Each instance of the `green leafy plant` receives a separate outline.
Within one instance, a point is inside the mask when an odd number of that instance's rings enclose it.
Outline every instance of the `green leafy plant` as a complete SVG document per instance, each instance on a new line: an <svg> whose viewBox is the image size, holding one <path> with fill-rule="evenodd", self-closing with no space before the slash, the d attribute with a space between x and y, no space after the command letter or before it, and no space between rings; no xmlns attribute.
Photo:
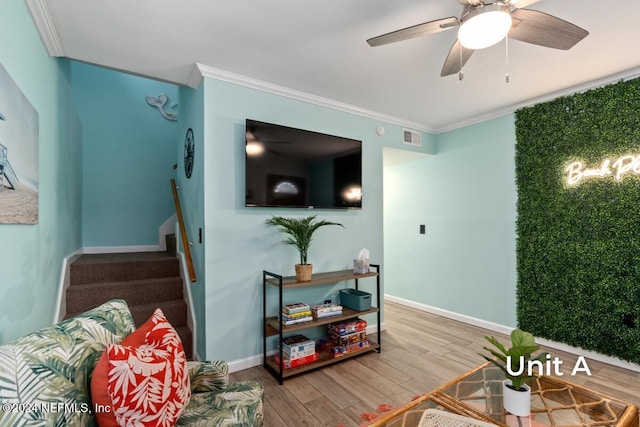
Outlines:
<svg viewBox="0 0 640 427"><path fill-rule="evenodd" d="M640 364L640 328L632 326L640 324L640 240L637 236L640 225L640 215L636 215L640 200L640 177L627 174L619 182L612 176L586 179L577 186L567 186L567 166L569 161L580 160L589 168L598 168L606 158L614 159L623 155L640 153L640 79L635 78L517 110L515 117L516 129L515 162L517 193L517 320L520 327L539 337L612 356Z"/></svg>
<svg viewBox="0 0 640 427"><path fill-rule="evenodd" d="M344 227L342 224L325 220L316 220L317 214L302 218L293 218L277 216L273 216L265 221L266 226L274 226L284 233L288 235L281 243L294 246L298 249L300 257L300 264L308 264L307 259L308 251L312 241L312 237L316 230L322 226L333 225Z"/></svg>
<svg viewBox="0 0 640 427"><path fill-rule="evenodd" d="M513 388L517 390L522 390L524 384L531 380L533 376L528 375L528 366L530 361L537 360L543 362L547 356L546 352L541 353L534 357L532 354L540 349L540 346L536 344L532 334L515 328L511 333L511 348L507 348L491 335L484 338L496 348L482 347L494 357L492 358L482 354L481 356L502 370L507 378L511 380Z"/></svg>

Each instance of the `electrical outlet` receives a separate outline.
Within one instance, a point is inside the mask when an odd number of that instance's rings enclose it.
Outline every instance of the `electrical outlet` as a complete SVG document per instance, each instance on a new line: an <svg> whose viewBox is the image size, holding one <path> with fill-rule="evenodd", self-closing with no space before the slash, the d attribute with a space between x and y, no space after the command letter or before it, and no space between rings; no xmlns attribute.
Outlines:
<svg viewBox="0 0 640 427"><path fill-rule="evenodd" d="M423 224L421 224L419 228L420 232L420 234L426 234L426 226Z"/></svg>

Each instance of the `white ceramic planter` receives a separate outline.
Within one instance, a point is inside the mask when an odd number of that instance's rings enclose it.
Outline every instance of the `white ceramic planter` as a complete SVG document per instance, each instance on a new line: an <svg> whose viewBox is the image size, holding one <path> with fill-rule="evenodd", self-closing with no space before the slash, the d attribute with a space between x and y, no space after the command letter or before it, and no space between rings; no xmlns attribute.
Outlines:
<svg viewBox="0 0 640 427"><path fill-rule="evenodd" d="M529 416L531 411L531 388L526 384L522 387L526 388L526 391L517 391L507 386L507 384L511 386L511 380L505 380L503 383L503 406L506 411L514 415L521 416Z"/></svg>

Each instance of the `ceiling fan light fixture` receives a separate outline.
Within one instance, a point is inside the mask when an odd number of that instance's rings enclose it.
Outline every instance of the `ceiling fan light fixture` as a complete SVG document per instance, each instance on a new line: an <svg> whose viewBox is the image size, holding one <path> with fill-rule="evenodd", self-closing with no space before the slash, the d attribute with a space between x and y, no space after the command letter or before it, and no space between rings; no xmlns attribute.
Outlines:
<svg viewBox="0 0 640 427"><path fill-rule="evenodd" d="M506 37L511 27L512 23L510 8L503 4L493 3L473 8L462 18L462 23L458 31L458 38L463 47L470 49L481 49L489 47L497 43Z"/></svg>
<svg viewBox="0 0 640 427"><path fill-rule="evenodd" d="M248 156L257 156L262 155L265 149L263 144L261 142L257 141L253 140L255 141L247 141L245 149Z"/></svg>

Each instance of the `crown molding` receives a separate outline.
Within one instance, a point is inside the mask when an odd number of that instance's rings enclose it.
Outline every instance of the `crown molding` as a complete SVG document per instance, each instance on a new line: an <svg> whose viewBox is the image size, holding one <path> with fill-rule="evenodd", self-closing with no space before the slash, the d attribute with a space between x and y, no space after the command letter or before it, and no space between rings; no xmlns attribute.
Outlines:
<svg viewBox="0 0 640 427"><path fill-rule="evenodd" d="M194 63L185 83L187 86L193 89L197 89L202 81L203 79L203 74L201 70L200 71L201 64L197 63Z"/></svg>
<svg viewBox="0 0 640 427"><path fill-rule="evenodd" d="M442 127L434 128L421 123L412 122L396 117L380 113L337 101L263 81L243 75L230 72L202 64L195 63L187 84L194 89L198 87L204 77L219 80L321 106L381 121L430 133L435 135L444 133L507 115L512 114L519 109L550 101L559 97L568 96L620 81L640 77L640 67L635 68L567 88L519 103L513 104Z"/></svg>
<svg viewBox="0 0 640 427"><path fill-rule="evenodd" d="M640 77L640 67L636 67L622 72L607 76L567 88L519 103L510 105L481 115L475 116L470 118L445 127L434 129L434 134L439 134L448 132L457 129L514 113L519 109L550 101L560 97L568 96L583 92L615 83L620 81L629 80Z"/></svg>
<svg viewBox="0 0 640 427"><path fill-rule="evenodd" d="M205 65L196 62L194 69L197 69L201 77L209 78L226 82L308 103L376 120L425 132L431 133L434 131L423 124L409 121L396 117L365 109L352 105L304 92L267 82L243 75L230 72ZM192 71L188 84L191 88L196 88L200 82L195 77Z"/></svg>
<svg viewBox="0 0 640 427"><path fill-rule="evenodd" d="M56 30L49 10L44 0L25 0L33 20L35 24L41 39L49 55L53 57L63 57L64 55L63 47Z"/></svg>

